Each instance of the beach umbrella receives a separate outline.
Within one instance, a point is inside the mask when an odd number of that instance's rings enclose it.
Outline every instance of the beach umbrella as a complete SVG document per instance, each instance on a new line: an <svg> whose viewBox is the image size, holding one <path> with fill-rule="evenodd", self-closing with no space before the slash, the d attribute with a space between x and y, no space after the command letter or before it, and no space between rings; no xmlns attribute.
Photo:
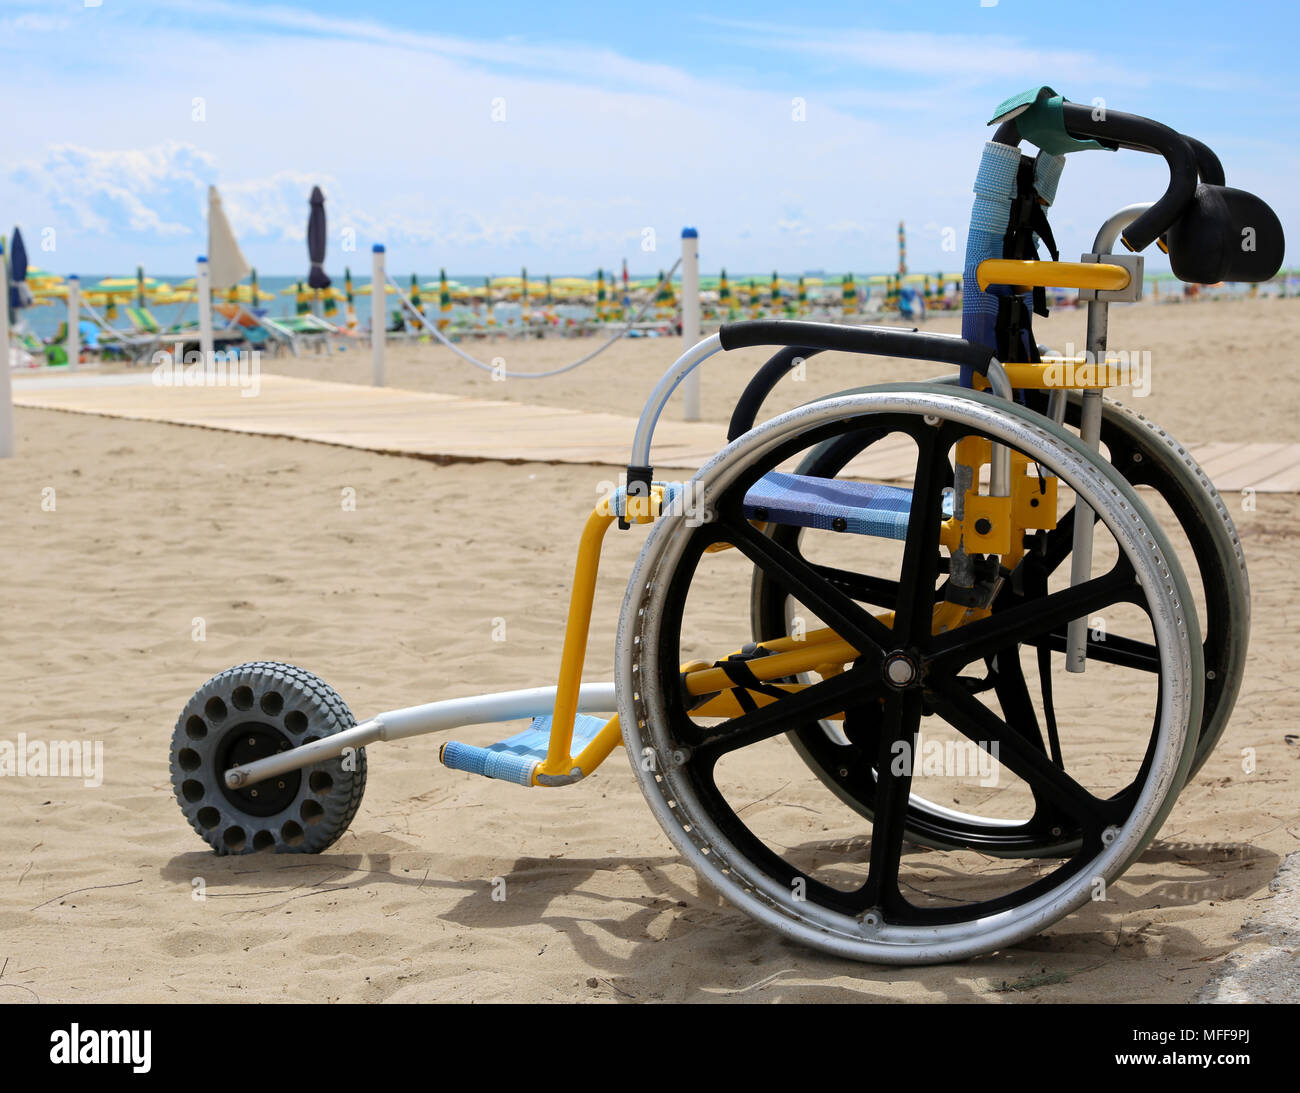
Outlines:
<svg viewBox="0 0 1300 1093"><path fill-rule="evenodd" d="M10 276L9 305L12 313L33 303L32 293L26 282L28 269L25 246L20 229L15 227L11 241L10 254Z"/></svg>
<svg viewBox="0 0 1300 1093"><path fill-rule="evenodd" d="M210 283L213 290L230 289L249 275L250 268L243 255L224 211L220 196L215 186L208 186L208 247L207 254Z"/></svg>
<svg viewBox="0 0 1300 1093"><path fill-rule="evenodd" d="M631 314L631 301L627 260L625 258L622 262L622 285L623 289L622 298L624 317L625 320L629 318Z"/></svg>
<svg viewBox="0 0 1300 1093"><path fill-rule="evenodd" d="M307 229L307 238L310 266L307 284L314 289L323 289L331 286L331 281L323 269L326 250L326 222L323 193L318 186L314 186L309 201L311 209Z"/></svg>
<svg viewBox="0 0 1300 1093"><path fill-rule="evenodd" d="M900 220L898 227L898 236L899 258L898 273L901 278L907 274L906 251L906 236L904 222Z"/></svg>
<svg viewBox="0 0 1300 1093"><path fill-rule="evenodd" d="M310 313L310 299L308 294L305 289L302 281L298 281L296 285L296 314L305 314Z"/></svg>
<svg viewBox="0 0 1300 1093"><path fill-rule="evenodd" d="M545 278L545 300L548 307L553 305L554 300L551 275L547 274Z"/></svg>
<svg viewBox="0 0 1300 1093"><path fill-rule="evenodd" d="M437 324L439 329L446 329L450 321L449 316L452 309L451 296L446 275L445 268L440 268L438 297L441 316Z"/></svg>
<svg viewBox="0 0 1300 1093"><path fill-rule="evenodd" d="M354 329L358 325L355 310L355 296L350 267L345 267L344 293L346 304L346 325L348 329Z"/></svg>
<svg viewBox="0 0 1300 1093"><path fill-rule="evenodd" d="M409 297L412 304L418 313L421 309L422 303L419 285L417 275L412 273L410 277ZM415 329L420 329L423 325L418 319L412 318L411 322Z"/></svg>
<svg viewBox="0 0 1300 1093"><path fill-rule="evenodd" d="M606 292L603 268L597 270L596 285L596 320L603 321L606 317Z"/></svg>

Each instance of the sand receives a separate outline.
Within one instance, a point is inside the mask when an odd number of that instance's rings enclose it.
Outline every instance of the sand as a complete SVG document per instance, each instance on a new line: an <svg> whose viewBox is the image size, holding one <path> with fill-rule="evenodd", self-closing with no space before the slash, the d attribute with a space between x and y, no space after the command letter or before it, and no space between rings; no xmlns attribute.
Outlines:
<svg viewBox="0 0 1300 1093"><path fill-rule="evenodd" d="M1300 840L1300 719L1295 698L1293 542L1300 531L1300 498L1262 494L1254 511L1233 509L1251 570L1255 620L1246 683L1225 738L1144 857L1097 902L1019 946L958 965L906 970L852 964L793 946L704 891L650 816L619 750L585 783L562 790L526 790L441 769L434 737L371 747L368 793L350 830L325 855L216 858L186 825L171 795L166 759L173 721L187 698L208 676L243 660L281 658L331 681L359 717L423 700L548 682L554 673L577 533L609 467L434 463L299 442L46 411L18 411L20 458L0 467L4 604L0 695L8 714L4 736L103 742L103 785L51 777L4 778L0 794L0 1001L48 1001L1193 1001L1224 967L1242 968L1278 935L1246 927L1270 907L1270 881ZM1153 346L1153 393L1140 408L1188 440L1300 439L1287 345L1300 319L1290 301L1115 309L1112 346ZM442 351L410 346L390 353L392 385L632 413L677 349L674 340L621 344L591 370L539 384L482 380ZM829 808L785 741L774 741L755 773L789 789L745 814L797 817L801 851L816 856L853 832L852 820ZM599 586L588 678L608 678L618 606L642 532L610 535ZM935 371L827 358L826 369L783 391L778 408L841 386ZM369 376L366 352L268 362L277 371L362 382ZM756 356L705 375L705 412L722 420ZM500 343L493 353L529 369L561 364L581 343ZM1080 314L1050 320L1057 341L1081 330ZM478 727L460 737L486 744L496 731ZM527 498L526 519L502 499ZM340 504L344 489L355 490L355 512ZM1248 373L1256 387L1226 383Z"/></svg>

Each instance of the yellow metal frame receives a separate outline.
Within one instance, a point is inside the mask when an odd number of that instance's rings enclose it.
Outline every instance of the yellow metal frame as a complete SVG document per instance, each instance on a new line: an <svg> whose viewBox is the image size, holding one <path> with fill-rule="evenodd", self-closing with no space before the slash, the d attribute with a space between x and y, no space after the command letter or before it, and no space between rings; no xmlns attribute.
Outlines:
<svg viewBox="0 0 1300 1093"><path fill-rule="evenodd" d="M577 554L546 759L535 768L532 785L551 785L590 775L621 742L621 725L616 714L575 758L571 750L602 545L607 531L618 516L607 498L597 504L585 523ZM1011 496L991 499L978 494L978 471L992 456L989 440L972 436L958 442L958 459L974 469L972 485L966 496L963 520L947 519L942 530L940 544L951 551L961 545L970 552L1000 554L1004 566L1012 569L1019 556L1025 530L1056 527L1056 478L1029 475L1029 460L1012 451ZM814 672L825 677L840 673L860 652L831 629L823 627L799 638L785 637L757 644L768 654L745 662L756 679L765 683ZM735 717L743 712L735 693L736 685L723 669L704 661L682 666L686 693L701 700L691 711L699 716ZM987 615L989 611L945 602L935 605L931 630L939 634ZM629 522L652 523L662 512L665 488L655 484L649 497L628 499ZM976 531L976 521L991 514L993 529L985 534ZM754 703L761 706L777 700L773 696L749 691ZM779 689L794 693L806 686L798 683L774 683ZM884 625L893 627L893 612L876 616ZM843 719L840 713L827 716L827 720Z"/></svg>

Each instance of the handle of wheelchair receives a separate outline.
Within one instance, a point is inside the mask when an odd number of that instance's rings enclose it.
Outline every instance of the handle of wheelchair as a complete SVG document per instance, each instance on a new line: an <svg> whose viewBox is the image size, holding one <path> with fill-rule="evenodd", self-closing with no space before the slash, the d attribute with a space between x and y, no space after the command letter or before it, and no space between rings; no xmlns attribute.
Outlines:
<svg viewBox="0 0 1300 1093"><path fill-rule="evenodd" d="M874 326L844 326L835 324L786 320L752 320L724 324L718 332L723 350L767 345L838 351L933 361L971 367L983 373L992 355L988 349L954 335L921 332L914 328Z"/></svg>
<svg viewBox="0 0 1300 1093"><path fill-rule="evenodd" d="M1174 130L1150 119L1107 109L1103 118L1094 118L1092 107L1066 102L1062 107L1066 129L1076 138L1093 139L1105 144L1161 154L1170 168L1170 183L1164 195L1126 228L1121 239L1131 251L1141 251L1166 232L1194 197L1199 170L1222 174L1222 167L1207 147L1200 145L1203 150L1199 156L1192 142Z"/></svg>
<svg viewBox="0 0 1300 1093"><path fill-rule="evenodd" d="M792 346L783 349L769 359L753 376L737 401L728 427L727 440L732 441L752 429L756 421L758 412L766 398L781 380L797 363L822 351L816 348L801 346Z"/></svg>
<svg viewBox="0 0 1300 1093"><path fill-rule="evenodd" d="M950 335L922 333L914 329L869 326L849 327L831 324L777 320L758 320L725 324L719 332L723 349L765 345L782 345L786 347L767 361L754 376L739 398L728 426L728 440L732 441L753 428L761 405L783 376L800 360L826 350L836 350L966 365L983 374L988 367L991 355L987 349Z"/></svg>

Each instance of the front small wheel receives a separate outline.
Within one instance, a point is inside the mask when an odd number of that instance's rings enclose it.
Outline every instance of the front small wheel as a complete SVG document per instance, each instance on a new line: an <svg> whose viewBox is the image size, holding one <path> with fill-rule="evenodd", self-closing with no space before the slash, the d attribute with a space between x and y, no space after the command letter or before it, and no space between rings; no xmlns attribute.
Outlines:
<svg viewBox="0 0 1300 1093"><path fill-rule="evenodd" d="M224 771L335 734L355 725L355 719L342 699L328 684L301 668L278 662L254 662L236 666L210 679L192 696L176 722L171 744L171 780L179 806L193 828L219 854L244 854L262 850L290 853L320 853L342 836L359 807L367 778L364 748L237 790L225 786Z"/></svg>

